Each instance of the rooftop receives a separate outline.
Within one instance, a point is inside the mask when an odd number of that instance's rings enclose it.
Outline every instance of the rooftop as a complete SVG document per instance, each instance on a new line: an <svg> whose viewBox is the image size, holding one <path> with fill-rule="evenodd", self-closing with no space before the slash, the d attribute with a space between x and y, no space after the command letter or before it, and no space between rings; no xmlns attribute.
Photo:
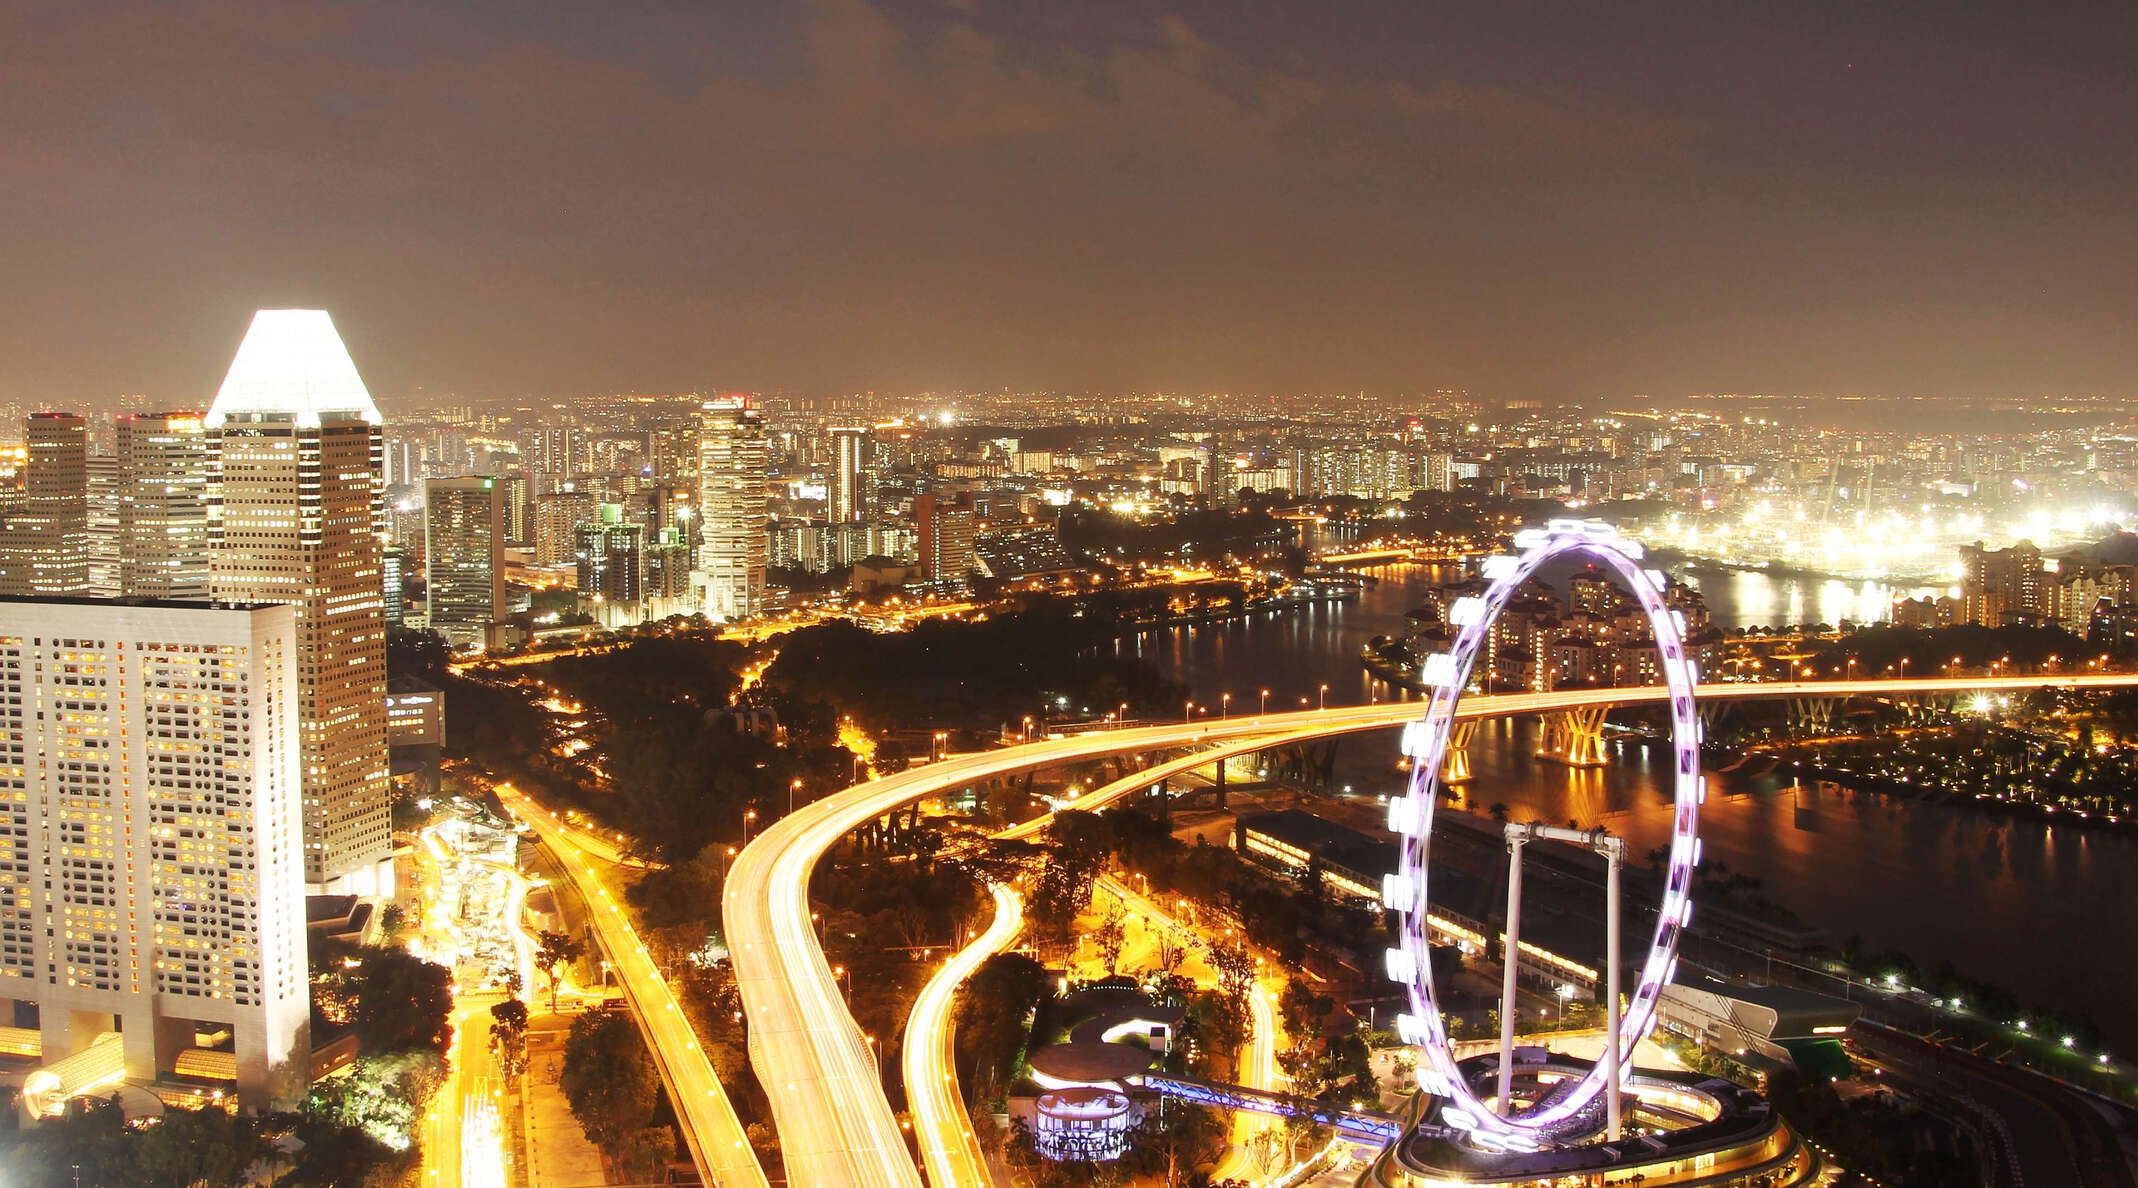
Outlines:
<svg viewBox="0 0 2138 1188"><path fill-rule="evenodd" d="M210 428L219 428L230 415L288 415L300 426L316 427L329 416L378 424L383 420L328 313L322 310L258 310L205 420Z"/></svg>

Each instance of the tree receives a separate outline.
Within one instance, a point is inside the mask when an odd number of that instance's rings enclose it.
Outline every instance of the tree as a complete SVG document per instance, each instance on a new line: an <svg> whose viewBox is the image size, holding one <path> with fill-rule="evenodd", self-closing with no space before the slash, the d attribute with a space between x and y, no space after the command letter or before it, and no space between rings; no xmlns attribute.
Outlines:
<svg viewBox="0 0 2138 1188"><path fill-rule="evenodd" d="M449 1017L452 1005L452 976L448 969L402 949L329 944L314 950L313 997L315 1007L328 1023L349 1025L365 1051L379 1056L418 1048L444 1053L450 1038Z"/></svg>
<svg viewBox="0 0 2138 1188"><path fill-rule="evenodd" d="M1124 914L1116 907L1111 909L1097 927L1089 934L1095 948L1102 959L1109 976L1118 973L1121 953L1125 943Z"/></svg>
<svg viewBox="0 0 2138 1188"><path fill-rule="evenodd" d="M961 989L955 1008L955 1045L973 1072L968 1082L974 1101L992 1101L1005 1084L1027 1041L1027 1022L1036 1003L1047 993L1049 983L1045 969L1030 957L1014 953L999 953L984 961Z"/></svg>
<svg viewBox="0 0 2138 1188"><path fill-rule="evenodd" d="M615 1157L625 1174L634 1182L655 1183L662 1179L666 1166L676 1158L677 1148L674 1133L667 1126L643 1128L628 1136Z"/></svg>
<svg viewBox="0 0 2138 1188"><path fill-rule="evenodd" d="M567 1037L560 1086L587 1139L619 1158L628 1141L650 1124L658 1087L657 1076L636 1027L627 1015L605 1006L576 1018Z"/></svg>
<svg viewBox="0 0 2138 1188"><path fill-rule="evenodd" d="M444 1079L444 1063L438 1053L420 1048L390 1054L360 1056L345 1074L324 1080L315 1085L303 1108L306 1117L333 1127L357 1130L390 1151L409 1150L423 1109Z"/></svg>
<svg viewBox="0 0 2138 1188"><path fill-rule="evenodd" d="M136 1182L151 1188L232 1188L249 1182L248 1170L277 1153L256 1119L217 1109L188 1110L176 1108L167 1110L157 1124L134 1133L134 1160L138 1177Z"/></svg>
<svg viewBox="0 0 2138 1188"><path fill-rule="evenodd" d="M1249 989L1254 984L1257 962L1244 946L1228 942L1212 944L1209 951L1209 963L1218 976L1219 988L1227 998L1236 1002L1243 1001Z"/></svg>
<svg viewBox="0 0 2138 1188"><path fill-rule="evenodd" d="M534 957L535 964L543 970L549 981L550 1009L555 1014L560 977L558 972L562 966L578 960L585 950L580 941L566 933L544 930L539 933L538 944Z"/></svg>
<svg viewBox="0 0 2138 1188"><path fill-rule="evenodd" d="M513 998L493 1005L490 1009L493 1020L491 1027L492 1044L499 1054L499 1059L507 1077L516 1077L525 1071L527 1062L526 1035L529 1022L529 1010L523 1001Z"/></svg>

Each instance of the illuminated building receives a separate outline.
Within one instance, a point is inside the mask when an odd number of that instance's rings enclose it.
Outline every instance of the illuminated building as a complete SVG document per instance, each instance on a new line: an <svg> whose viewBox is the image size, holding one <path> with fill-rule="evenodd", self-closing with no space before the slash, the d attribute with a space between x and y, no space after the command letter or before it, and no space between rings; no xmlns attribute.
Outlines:
<svg viewBox="0 0 2138 1188"><path fill-rule="evenodd" d="M1980 542L1960 547L1962 567L1960 622L1995 627L2016 623L2036 624L2051 615L2053 594L2052 575L2044 568L2040 551L2030 542L2024 540L2005 550L1989 550Z"/></svg>
<svg viewBox="0 0 2138 1188"><path fill-rule="evenodd" d="M833 524L849 524L865 519L869 511L866 470L870 438L867 428L832 428L829 432L832 448L832 467L827 499L827 519Z"/></svg>
<svg viewBox="0 0 2138 1188"><path fill-rule="evenodd" d="M0 600L0 719L12 743L0 764L0 846L0 997L39 1007L41 1056L48 1070L118 1030L125 1079L149 1083L174 1072L231 1077L247 1106L292 1108L304 1095L309 1064L299 706L300 611L288 606L66 600ZM197 1035L228 1034L204 1051Z"/></svg>
<svg viewBox="0 0 2138 1188"><path fill-rule="evenodd" d="M340 893L389 894L391 883L388 753L384 718L385 630L382 613L383 490L380 471L381 417L325 311L266 310L258 312L205 419L215 457L211 528L214 551L212 594L218 601L290 603L298 608L298 707L304 748L305 880L316 888Z"/></svg>
<svg viewBox="0 0 2138 1188"><path fill-rule="evenodd" d="M937 582L963 581L975 566L974 540L976 529L976 517L971 493L946 494L931 492L920 496L916 501L919 559L925 579Z"/></svg>
<svg viewBox="0 0 2138 1188"><path fill-rule="evenodd" d="M765 430L759 410L745 397L711 400L703 406L699 438L698 469L700 546L696 581L705 615L718 622L750 617L762 608L769 549L769 494Z"/></svg>
<svg viewBox="0 0 2138 1188"><path fill-rule="evenodd" d="M88 586L89 537L87 433L84 418L69 412L36 412L25 419L26 456L21 496L0 530L0 595L68 595L86 593Z"/></svg>
<svg viewBox="0 0 2138 1188"><path fill-rule="evenodd" d="M202 414L196 410L122 415L116 420L117 524L119 594L128 597L205 600L211 591L212 556L209 521L211 453Z"/></svg>
<svg viewBox="0 0 2138 1188"><path fill-rule="evenodd" d="M404 624L406 613L406 596L410 558L406 550L398 546L386 546L381 554L382 619L387 625L397 627Z"/></svg>
<svg viewBox="0 0 2138 1188"><path fill-rule="evenodd" d="M539 568L561 568L573 565L576 558L578 526L596 516L597 500L591 492L573 491L545 494L535 497L533 508L534 564Z"/></svg>
<svg viewBox="0 0 2138 1188"><path fill-rule="evenodd" d="M582 610L606 628L634 625L644 620L647 559L644 524L624 520L620 504L602 504L598 518L577 527L577 584Z"/></svg>
<svg viewBox="0 0 2138 1188"><path fill-rule="evenodd" d="M503 490L495 476L473 476L426 480L425 562L429 625L457 649L481 649L486 628L505 613L503 542L504 520Z"/></svg>
<svg viewBox="0 0 2138 1188"><path fill-rule="evenodd" d="M85 580L80 593L86 597L115 598L120 594L120 547L118 527L120 484L116 457L92 452L86 458L85 474L86 522L85 545Z"/></svg>

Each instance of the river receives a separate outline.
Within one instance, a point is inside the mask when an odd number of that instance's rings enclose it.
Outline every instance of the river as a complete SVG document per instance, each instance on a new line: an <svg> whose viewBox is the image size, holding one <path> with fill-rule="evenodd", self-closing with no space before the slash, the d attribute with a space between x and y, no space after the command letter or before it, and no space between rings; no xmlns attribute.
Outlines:
<svg viewBox="0 0 2138 1188"><path fill-rule="evenodd" d="M2138 1055L2138 1019L2128 1006L2133 952L2138 949L2138 836L1989 816L1962 806L1917 806L1870 794L1831 794L1815 805L1800 805L1783 778L1713 774L1701 823L1707 854L1765 882L1765 894L1838 939L1858 934L1872 947L1903 949L1928 966L1943 959L1967 975L2007 987L2024 1002L2079 1011L2094 1019L2117 1050ZM1323 605L1276 617L1153 632L1119 646L1147 658L1213 706L1229 691L1233 713L1254 713L1267 687L1270 708L1299 708L1326 695L1331 705L1416 696L1374 681L1359 665L1359 651L1372 636L1398 632L1436 574L1435 567L1408 564L1369 571L1382 579L1353 602ZM1576 771L1532 758L1532 723L1502 720L1481 731L1472 753L1471 804L1507 803L1515 818L1600 824L1628 838L1635 855L1663 843L1670 829L1667 761L1639 746L1623 746L1610 768ZM1349 737L1338 752L1338 782L1357 796L1384 794L1400 786L1393 730Z"/></svg>

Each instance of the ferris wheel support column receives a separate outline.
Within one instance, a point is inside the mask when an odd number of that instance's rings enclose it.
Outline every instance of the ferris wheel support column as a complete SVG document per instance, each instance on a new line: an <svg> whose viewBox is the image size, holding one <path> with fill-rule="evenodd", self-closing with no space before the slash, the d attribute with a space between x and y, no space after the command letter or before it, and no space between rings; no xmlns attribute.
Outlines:
<svg viewBox="0 0 2138 1188"><path fill-rule="evenodd" d="M1622 839L1613 838L1607 854L1606 955L1606 1061L1607 1141L1617 1141L1622 1137L1621 1100L1622 1069L1621 1004L1622 953L1621 948L1621 874L1625 847Z"/></svg>
<svg viewBox="0 0 2138 1188"><path fill-rule="evenodd" d="M1503 953L1503 986L1498 1070L1497 1077L1499 1113L1503 1116L1512 1116L1513 1040L1519 1011L1518 990L1520 919L1523 851L1528 836L1515 834L1510 827L1508 838L1510 857Z"/></svg>

